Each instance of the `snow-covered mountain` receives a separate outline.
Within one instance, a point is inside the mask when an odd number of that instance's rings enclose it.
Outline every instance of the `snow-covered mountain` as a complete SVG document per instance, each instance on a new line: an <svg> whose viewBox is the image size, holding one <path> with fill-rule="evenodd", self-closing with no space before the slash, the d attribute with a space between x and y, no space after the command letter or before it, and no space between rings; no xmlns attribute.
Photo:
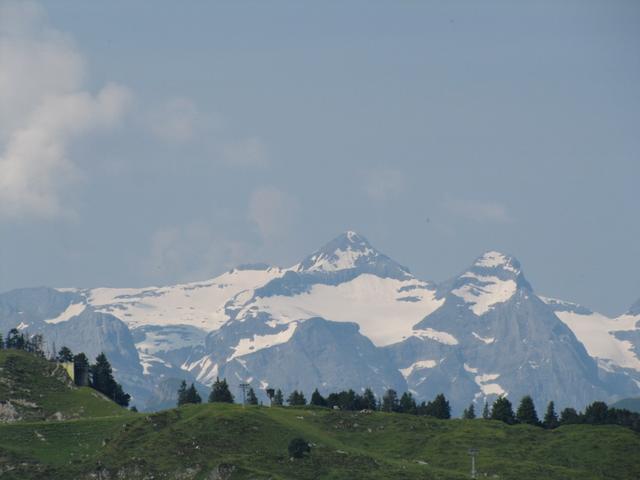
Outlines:
<svg viewBox="0 0 640 480"><path fill-rule="evenodd" d="M634 391L633 386L640 388L640 311L638 303L634 304L625 314L611 318L600 313L594 312L583 306L573 303L550 298L543 299L553 309L558 318L569 327L584 345L587 351L597 362L600 372L600 376L610 382L621 383L625 385L624 389ZM622 387L618 385L614 390L618 390Z"/></svg>
<svg viewBox="0 0 640 480"><path fill-rule="evenodd" d="M435 389L456 400L458 410L466 405L460 403L465 399L481 404L485 401L491 401L498 395L508 395L516 399L530 393L541 405L553 399L559 405L582 406L594 398L605 398L609 395L607 386L600 377L596 363L573 333L535 293L525 278L519 262L515 258L496 252L487 252L476 260L472 266L443 286L444 303L438 309L425 317L415 328L436 330L441 338L411 338L389 348L406 378L408 387L420 397L429 397Z"/></svg>
<svg viewBox="0 0 640 480"><path fill-rule="evenodd" d="M518 260L498 252L487 252L457 277L438 285L414 277L409 270L375 249L363 236L347 231L289 269L259 264L240 266L211 280L164 287L75 289L20 289L0 295L0 332L15 327L34 333L43 332L48 340L94 356L104 350L112 361L118 378L132 394L138 407L154 408L170 404L176 381L183 378L204 386L223 375L232 382L251 382L258 391L269 385L289 391L295 388L310 392L316 386L325 392L341 388L372 388L379 394L387 388L412 391L420 398L429 398L444 391L458 412L472 400L480 403L502 393L516 398L529 392L539 403L553 399L560 405L582 406L595 398L609 399L640 394L640 302L615 320L567 302L537 296L525 278Z"/></svg>

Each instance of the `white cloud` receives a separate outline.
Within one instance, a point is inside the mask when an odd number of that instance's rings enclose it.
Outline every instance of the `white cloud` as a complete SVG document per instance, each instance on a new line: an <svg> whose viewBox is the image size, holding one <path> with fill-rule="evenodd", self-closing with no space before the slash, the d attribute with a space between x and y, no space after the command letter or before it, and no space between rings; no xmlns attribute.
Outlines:
<svg viewBox="0 0 640 480"><path fill-rule="evenodd" d="M374 169L367 173L363 187L365 192L370 199L377 201L385 201L396 195L400 194L405 190L406 180L404 174L400 171L393 169Z"/></svg>
<svg viewBox="0 0 640 480"><path fill-rule="evenodd" d="M94 95L82 89L84 77L84 61L67 35L48 27L43 10L36 4L29 2L4 2L0 9L0 132L0 217L37 216L49 217L62 214L64 210L60 200L61 191L78 177L76 165L68 156L69 146L73 140L87 133L113 127L122 117L129 103L131 93L121 85L109 84Z"/></svg>
<svg viewBox="0 0 640 480"><path fill-rule="evenodd" d="M265 144L259 137L251 137L240 141L227 144L222 147L222 160L226 165L242 167L264 167L268 165L269 161Z"/></svg>
<svg viewBox="0 0 640 480"><path fill-rule="evenodd" d="M490 201L451 200L445 201L445 208L450 212L454 214L479 223L509 223L511 219L506 206L498 202Z"/></svg>
<svg viewBox="0 0 640 480"><path fill-rule="evenodd" d="M222 134L223 127L225 123L222 115L214 112L204 112L200 110L192 99L182 96L169 98L156 108L150 109L145 118L146 128L155 136L164 141L178 143L199 142L203 143L214 157L216 161L225 166L243 168L262 168L269 165L269 159L266 146L262 139L256 136L244 138L232 142Z"/></svg>
<svg viewBox="0 0 640 480"><path fill-rule="evenodd" d="M270 242L283 238L290 232L297 207L297 203L293 197L286 193L274 187L263 187L254 191L251 195L249 200L248 217L251 222L255 224L264 242Z"/></svg>
<svg viewBox="0 0 640 480"><path fill-rule="evenodd" d="M195 136L198 129L201 128L202 116L195 104L191 99L183 97L175 97L167 100L156 109L150 112L148 120L148 124L150 129L153 134L162 139L177 142L184 142L192 140Z"/></svg>
<svg viewBox="0 0 640 480"><path fill-rule="evenodd" d="M201 222L194 222L183 226L169 227L157 230L152 236L150 253L144 266L149 276L160 281L170 283L177 281L191 281L208 278L241 263L248 257L249 249L246 244L231 240L213 230L211 226Z"/></svg>

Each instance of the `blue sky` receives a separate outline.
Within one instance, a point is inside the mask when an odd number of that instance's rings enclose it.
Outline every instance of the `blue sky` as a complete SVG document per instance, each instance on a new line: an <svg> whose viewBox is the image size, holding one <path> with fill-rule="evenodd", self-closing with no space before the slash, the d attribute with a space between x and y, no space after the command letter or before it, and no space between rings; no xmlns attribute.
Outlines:
<svg viewBox="0 0 640 480"><path fill-rule="evenodd" d="M377 247L424 279L440 281L460 272L486 249L498 249L518 257L537 293L573 300L607 313L621 313L640 296L640 52L640 3L632 1L496 2L213 2L126 1L96 2L61 0L32 3L0 1L0 291L26 286L138 286L208 278L242 262L262 261L289 266L345 229L357 229Z"/></svg>

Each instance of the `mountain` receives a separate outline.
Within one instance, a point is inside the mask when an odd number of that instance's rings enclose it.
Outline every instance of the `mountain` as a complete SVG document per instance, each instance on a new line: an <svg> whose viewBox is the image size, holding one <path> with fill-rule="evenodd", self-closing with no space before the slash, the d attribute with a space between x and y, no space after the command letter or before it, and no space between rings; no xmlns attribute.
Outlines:
<svg viewBox="0 0 640 480"><path fill-rule="evenodd" d="M637 309L637 304L631 307L628 312L617 317L611 318L574 303L544 297L545 302L553 309L557 317L571 329L579 340L583 343L590 356L596 360L599 368L599 375L603 382L608 383L608 390L618 392L618 395L637 395L636 389L640 387L640 313Z"/></svg>
<svg viewBox="0 0 640 480"><path fill-rule="evenodd" d="M622 399L618 401L611 405L611 407L621 409L625 409L633 412L640 413L640 397L636 398L628 398Z"/></svg>
<svg viewBox="0 0 640 480"><path fill-rule="evenodd" d="M525 278L519 262L513 257L493 251L480 256L468 269L447 283L444 293L444 303L415 326L416 331L422 330L436 333L428 336L419 335L389 348L406 377L409 388L422 398L427 397L435 391L440 391L453 400L457 411L473 400L479 408L484 401L492 402L498 395L507 395L516 400L529 393L541 407L552 399L560 406L582 406L595 398L608 398L608 392L599 377L597 365L573 333L535 293Z"/></svg>
<svg viewBox="0 0 640 480"><path fill-rule="evenodd" d="M570 405L580 408L594 399L616 399L640 394L640 345L637 304L622 316L612 320L576 305L535 295L516 258L494 251L485 253L460 275L440 284L418 279L406 268L374 248L362 235L349 230L287 269L257 263L238 267L210 280L170 286L139 288L52 289L48 288L22 289L0 294L0 332L15 327L34 333L42 332L47 340L93 356L105 350L117 376L139 408L164 408L175 402L172 390L181 378L194 383L202 392L219 376L228 378L234 389L237 383L250 382L263 398L266 385L285 390L301 389L309 394L315 386L325 393L336 389L372 387L379 396L388 388L411 391L422 401L444 391L458 413L472 401L480 405L504 393L517 401L520 395L532 394L539 406L553 399L558 406Z"/></svg>

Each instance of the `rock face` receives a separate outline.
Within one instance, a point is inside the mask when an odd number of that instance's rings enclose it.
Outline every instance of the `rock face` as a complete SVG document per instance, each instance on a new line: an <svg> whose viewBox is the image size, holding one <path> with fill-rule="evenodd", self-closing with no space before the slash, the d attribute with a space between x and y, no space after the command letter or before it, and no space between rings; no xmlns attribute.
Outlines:
<svg viewBox="0 0 640 480"><path fill-rule="evenodd" d="M594 398L606 398L607 393L598 377L597 365L569 328L560 321L551 308L536 296L526 280L516 259L494 252L488 252L477 260L471 267L453 280L446 291L444 304L414 327L433 334L418 336L388 348L406 373L408 385L419 397L428 397L441 390L447 397L459 400L456 404L457 411L464 407L460 402L465 398L476 403L491 402L499 395L508 395L516 400L529 393L540 404L553 400L560 406L576 405L582 406Z"/></svg>
<svg viewBox="0 0 640 480"><path fill-rule="evenodd" d="M49 288L33 288L16 290L0 295L0 332L6 332L15 327L29 334L42 333L47 342L49 350L67 345L74 353L83 352L92 360L103 351L107 355L119 380L132 392L140 391L140 380L143 372L139 356L131 333L126 324L115 316L95 311L90 305L86 305L83 297L75 292L60 291Z"/></svg>
<svg viewBox="0 0 640 480"><path fill-rule="evenodd" d="M516 259L498 252L486 252L461 274L440 285L414 277L409 270L375 249L365 238L354 232L346 232L288 269L259 264L241 266L211 280L173 286L132 289L22 289L0 295L0 332L16 327L31 333L43 333L49 342L87 353L91 359L104 350L113 365L118 379L132 395L138 408L164 408L175 403L175 391L181 379L194 383L206 397L206 389L218 376L227 378L232 387L248 381L264 400L264 387L280 388L286 393L298 388L308 395L317 387L324 393L338 389L371 387L378 395L388 388L411 391L422 401L444 392L457 414L472 401L480 409L483 402L504 394L516 401L523 395L531 394L541 410L549 400L579 408L596 399L613 400L622 397L640 395L640 301L625 314L613 320L575 304L537 296Z"/></svg>
<svg viewBox="0 0 640 480"><path fill-rule="evenodd" d="M211 334L207 341L207 350L213 352L207 359L216 374L227 378L232 382L250 382L263 389L270 385L288 392L295 389L310 393L316 388L327 392L331 390L352 388L358 390L369 387L380 394L390 387L401 391L405 386L404 379L395 367L386 351L377 347L367 338L360 334L358 324L335 322L316 317L295 324L289 339L285 342L232 358L226 355L231 351L228 346L229 332L226 328ZM209 378L215 377L210 373Z"/></svg>

